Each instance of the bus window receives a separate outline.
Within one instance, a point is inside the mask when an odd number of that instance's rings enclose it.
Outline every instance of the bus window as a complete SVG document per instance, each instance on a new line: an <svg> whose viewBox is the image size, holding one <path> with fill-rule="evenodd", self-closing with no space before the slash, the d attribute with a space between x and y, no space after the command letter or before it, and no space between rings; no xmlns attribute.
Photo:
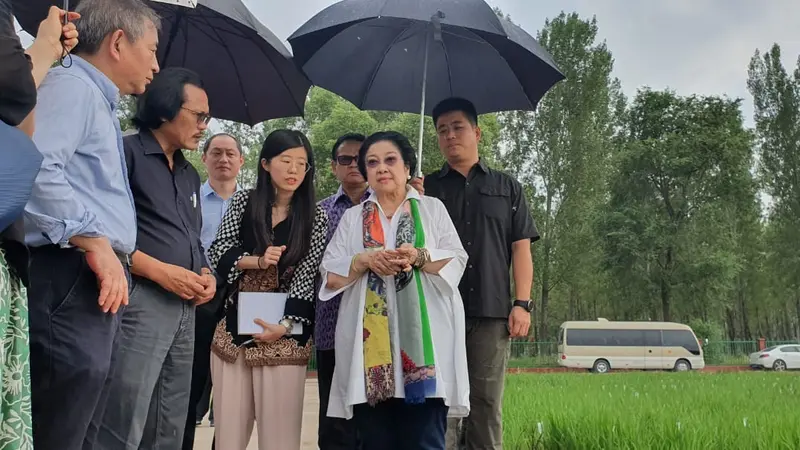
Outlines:
<svg viewBox="0 0 800 450"><path fill-rule="evenodd" d="M663 330L663 346L668 347L682 347L694 355L700 355L700 351L699 344L692 333L688 330Z"/></svg>
<svg viewBox="0 0 800 450"><path fill-rule="evenodd" d="M563 327L561 327L559 328L558 339L558 345L563 345L564 341L564 335L565 331Z"/></svg>
<svg viewBox="0 0 800 450"><path fill-rule="evenodd" d="M582 329L572 328L567 331L566 339L569 346L644 346L644 338L642 330L597 329Z"/></svg>

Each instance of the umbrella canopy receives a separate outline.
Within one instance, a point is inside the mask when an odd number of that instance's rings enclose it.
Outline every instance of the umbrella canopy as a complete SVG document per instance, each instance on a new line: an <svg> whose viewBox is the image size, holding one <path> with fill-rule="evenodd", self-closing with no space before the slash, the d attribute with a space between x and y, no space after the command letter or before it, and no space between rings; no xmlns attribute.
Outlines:
<svg viewBox="0 0 800 450"><path fill-rule="evenodd" d="M419 112L425 84L425 114L430 114L433 106L444 98L455 96L471 99L479 113L515 110L533 110L543 95L556 83L564 78L550 55L526 32L506 19L501 18L482 0L343 0L323 10L299 28L289 39L295 59L314 84L336 93L362 109Z"/></svg>
<svg viewBox="0 0 800 450"><path fill-rule="evenodd" d="M241 0L198 0L193 8L151 0L147 4L158 13L162 20L157 57L161 67L180 66L196 71L203 81L209 98L211 112L214 117L253 125L272 118L302 116L306 97L311 83L292 61L290 52L282 42L253 16ZM25 31L34 35L51 5L62 6L59 0L14 0L15 15ZM80 2L72 0L70 7Z"/></svg>

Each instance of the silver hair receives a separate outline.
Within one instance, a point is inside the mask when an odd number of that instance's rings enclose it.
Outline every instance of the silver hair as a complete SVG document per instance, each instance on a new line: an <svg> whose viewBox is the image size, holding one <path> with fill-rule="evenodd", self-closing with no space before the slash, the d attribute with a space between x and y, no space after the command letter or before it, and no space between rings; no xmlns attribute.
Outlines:
<svg viewBox="0 0 800 450"><path fill-rule="evenodd" d="M134 42L142 37L151 22L158 32L160 28L160 18L143 0L81 0L75 11L81 14L81 18L76 20L75 24L79 34L79 45L74 49L75 53L94 54L99 50L104 38L118 30L122 30L130 41Z"/></svg>

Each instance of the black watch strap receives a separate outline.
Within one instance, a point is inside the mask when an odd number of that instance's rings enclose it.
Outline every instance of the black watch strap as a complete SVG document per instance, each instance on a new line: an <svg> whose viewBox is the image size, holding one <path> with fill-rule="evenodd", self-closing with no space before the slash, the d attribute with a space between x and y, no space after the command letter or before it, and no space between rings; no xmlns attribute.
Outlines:
<svg viewBox="0 0 800 450"><path fill-rule="evenodd" d="M523 308L527 311L530 312L532 311L533 303L531 300L515 300L513 304L513 306L517 306Z"/></svg>

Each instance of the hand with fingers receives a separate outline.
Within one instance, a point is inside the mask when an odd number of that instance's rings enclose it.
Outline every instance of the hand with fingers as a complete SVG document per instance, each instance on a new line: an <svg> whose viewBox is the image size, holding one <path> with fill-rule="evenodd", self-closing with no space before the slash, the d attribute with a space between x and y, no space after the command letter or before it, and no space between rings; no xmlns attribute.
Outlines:
<svg viewBox="0 0 800 450"><path fill-rule="evenodd" d="M116 314L120 307L128 304L128 279L122 264L109 243L105 240L105 245L99 246L95 249L86 251L86 260L90 268L96 275L100 292L98 302L104 313L109 313Z"/></svg>
<svg viewBox="0 0 800 450"><path fill-rule="evenodd" d="M47 18L40 23L33 45L38 47L47 48L49 52L53 55L53 61L59 59L65 51L70 52L78 43L78 32L73 21L80 18L80 14L73 12L67 12L55 6L51 6L49 10ZM62 23L66 14L67 18L67 24Z"/></svg>
<svg viewBox="0 0 800 450"><path fill-rule="evenodd" d="M403 270L404 266L404 262L393 255L393 254L388 251L373 251L368 266L371 271L380 276L394 276Z"/></svg>
<svg viewBox="0 0 800 450"><path fill-rule="evenodd" d="M424 195L425 191L424 186L424 177L413 177L409 182L410 185L419 192L420 195Z"/></svg>
<svg viewBox="0 0 800 450"><path fill-rule="evenodd" d="M203 295L206 291L206 283L209 282L199 275L187 269L174 265L166 264L161 276L156 282L166 290L175 294L186 300L194 300Z"/></svg>
<svg viewBox="0 0 800 450"><path fill-rule="evenodd" d="M398 248L393 250L387 250L387 252L392 259L399 262L402 266L402 271L408 272L412 270L419 256L419 251L411 244L407 243L402 245Z"/></svg>
<svg viewBox="0 0 800 450"><path fill-rule="evenodd" d="M265 342L263 343L273 342L287 335L287 328L282 325L276 324L269 324L260 319L256 319L253 321L264 329L264 332L253 336L253 339L257 342Z"/></svg>
<svg viewBox="0 0 800 450"><path fill-rule="evenodd" d="M286 250L286 246L271 246L266 249L264 254L259 258L258 263L259 268L266 269L270 266L277 266L279 262L280 258L282 254Z"/></svg>
<svg viewBox="0 0 800 450"><path fill-rule="evenodd" d="M203 292L197 295L195 299L198 306L206 303L210 301L215 296L216 292L216 288L217 282L216 278L212 272L208 268L203 268L201 276L201 283L204 288Z"/></svg>
<svg viewBox="0 0 800 450"><path fill-rule="evenodd" d="M523 308L518 306L514 306L508 318L508 326L511 338L522 337L527 337L531 323L531 313Z"/></svg>

